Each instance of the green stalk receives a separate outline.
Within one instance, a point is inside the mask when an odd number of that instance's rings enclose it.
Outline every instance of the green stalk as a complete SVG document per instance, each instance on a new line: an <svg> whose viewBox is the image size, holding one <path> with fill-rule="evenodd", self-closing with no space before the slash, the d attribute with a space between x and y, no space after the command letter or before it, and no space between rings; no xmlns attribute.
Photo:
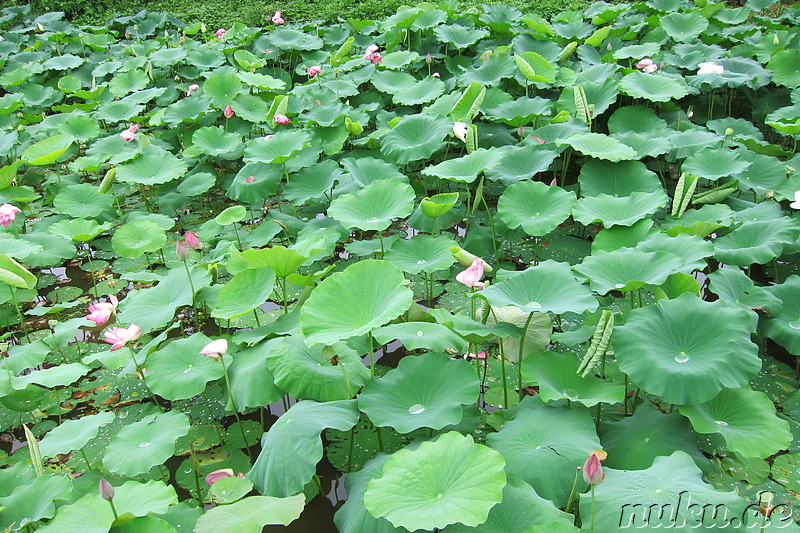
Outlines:
<svg viewBox="0 0 800 533"><path fill-rule="evenodd" d="M570 513L572 506L576 499L577 495L577 488L579 477L580 468L577 467L575 477L571 491L565 509L565 513Z"/></svg>
<svg viewBox="0 0 800 533"><path fill-rule="evenodd" d="M370 330L369 335L369 349L370 367L371 377L374 378L375 376L375 363L373 345L373 338Z"/></svg>
<svg viewBox="0 0 800 533"><path fill-rule="evenodd" d="M144 369L140 366L136 360L134 350L129 344L127 347L130 353L135 367L139 374L141 375L143 384L148 391L150 395L154 402L162 413L166 412L165 411L148 385L146 381L145 373Z"/></svg>
<svg viewBox="0 0 800 533"><path fill-rule="evenodd" d="M197 493L196 499L200 508L203 506L203 501L201 495L201 488L199 482L199 478L200 474L198 461L196 456L196 452L192 443L190 439L189 441L190 451L194 473L194 478L195 486Z"/></svg>
<svg viewBox="0 0 800 533"><path fill-rule="evenodd" d="M223 367L224 375L230 401L234 411L234 415L237 421L243 440L244 446L251 463L252 463L252 458L250 449L248 445L246 436L235 402L233 395L227 368L222 357L219 357Z"/></svg>
<svg viewBox="0 0 800 533"><path fill-rule="evenodd" d="M28 343L32 342L30 338L29 333L25 324L24 318L22 314L15 294L16 292L14 288L10 287L11 294L13 303L19 319L20 320L20 324L25 336Z"/></svg>
<svg viewBox="0 0 800 533"><path fill-rule="evenodd" d="M522 366L524 351L525 342L528 328L530 323L533 316L533 312L531 312L528 317L526 321L525 325L523 329L523 334L521 339L519 351L518 368L518 379L519 397L520 401L522 400L524 395L522 383Z"/></svg>
<svg viewBox="0 0 800 533"><path fill-rule="evenodd" d="M595 506L596 502L595 501L595 486L593 483L591 486L591 522L590 529L594 530L595 518L595 510L596 512Z"/></svg>
<svg viewBox="0 0 800 533"><path fill-rule="evenodd" d="M191 291L192 297L193 317L196 331L199 331L199 325L197 316L198 314L197 310L195 294L195 290L190 272L188 266L187 260L184 260L183 263L187 276Z"/></svg>

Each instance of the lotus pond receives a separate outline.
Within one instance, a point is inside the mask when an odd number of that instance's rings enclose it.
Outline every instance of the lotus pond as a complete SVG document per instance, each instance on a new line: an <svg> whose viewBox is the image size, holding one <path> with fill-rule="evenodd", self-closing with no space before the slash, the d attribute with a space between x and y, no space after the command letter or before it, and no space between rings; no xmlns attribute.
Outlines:
<svg viewBox="0 0 800 533"><path fill-rule="evenodd" d="M0 318L3 346L0 385L0 532L260 532L263 528L358 533L420 530L549 533L638 529L800 531L800 275L800 159L795 152L800 129L800 7L767 17L770 0L750 0L738 9L705 0L651 0L622 6L598 2L584 13L564 12L549 21L504 5L460 11L454 3L403 8L386 20L350 20L325 27L279 23L265 29L237 25L218 31L150 12L116 19L102 27L75 27L56 12L34 18L24 6L3 9L0 48Z"/></svg>

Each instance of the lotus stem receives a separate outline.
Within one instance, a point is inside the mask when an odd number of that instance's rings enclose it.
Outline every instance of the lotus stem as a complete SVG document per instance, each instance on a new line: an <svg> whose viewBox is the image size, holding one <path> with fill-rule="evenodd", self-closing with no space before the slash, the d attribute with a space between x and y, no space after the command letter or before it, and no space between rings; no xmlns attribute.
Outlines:
<svg viewBox="0 0 800 533"><path fill-rule="evenodd" d="M381 259L383 259L385 254L384 244L381 231L378 231L378 235L380 243L381 249Z"/></svg>
<svg viewBox="0 0 800 533"><path fill-rule="evenodd" d="M210 420L214 420L215 418L212 411L209 398L208 397L205 390L200 393L204 400L204 403L209 414ZM221 443L224 441L224 438L221 431L219 427L215 423L214 427L217 433Z"/></svg>
<svg viewBox="0 0 800 533"><path fill-rule="evenodd" d="M150 388L146 381L145 373L144 369L140 366L136 360L135 354L132 347L129 344L127 347L131 355L132 360L137 371L141 375L142 381L144 385L154 402L157 406L162 414L165 412L163 408Z"/></svg>
<svg viewBox="0 0 800 533"><path fill-rule="evenodd" d="M10 287L10 291L13 303L19 319L22 330L28 343L32 342L27 329L24 318L21 311L19 304L16 298L16 290L12 287Z"/></svg>
<svg viewBox="0 0 800 533"><path fill-rule="evenodd" d="M370 368L371 378L375 378L375 362L373 344L373 338L370 330L368 335L369 339L369 348Z"/></svg>
<svg viewBox="0 0 800 533"><path fill-rule="evenodd" d="M350 440L348 456L347 463L347 472L350 472L352 469L352 456L354 444L355 436L355 424L350 431Z"/></svg>
<svg viewBox="0 0 800 533"><path fill-rule="evenodd" d="M116 523L119 519L118 513L112 500L108 500L109 503L114 517L114 522Z"/></svg>
<svg viewBox="0 0 800 533"><path fill-rule="evenodd" d="M384 447L382 439L381 428L376 426L375 427L379 449L380 452L385 452Z"/></svg>
<svg viewBox="0 0 800 533"><path fill-rule="evenodd" d="M495 226L493 222L493 218L485 198L482 194L482 202L486 211L490 225L492 236L493 256L496 262L498 255L497 246L497 242Z"/></svg>
<svg viewBox="0 0 800 533"><path fill-rule="evenodd" d="M202 508L203 504L201 489L199 482L199 477L200 475L198 462L195 450L193 444L189 439L190 452L194 473L194 480L195 486L197 493L196 497L199 507Z"/></svg>
<svg viewBox="0 0 800 533"><path fill-rule="evenodd" d="M188 266L187 260L184 260L183 263L187 276L190 287L192 298L193 318L195 326L196 331L199 331L199 325L197 315L198 315L195 296L195 290L190 272Z"/></svg>
<svg viewBox="0 0 800 533"><path fill-rule="evenodd" d="M243 249L238 230L237 225L237 223L233 223L232 226L233 226L239 248L241 250Z"/></svg>
<svg viewBox="0 0 800 533"><path fill-rule="evenodd" d="M87 472L91 471L92 468L87 456L82 447L80 450L79 450L83 459L87 466Z"/></svg>
<svg viewBox="0 0 800 533"><path fill-rule="evenodd" d="M522 366L524 353L524 349L528 327L533 317L533 312L530 312L523 329L522 339L521 337L519 352L518 357L518 378L519 400L521 401L524 395L522 377Z"/></svg>
<svg viewBox="0 0 800 533"><path fill-rule="evenodd" d="M594 530L596 505L595 498L595 484L591 484L591 522L590 529Z"/></svg>
<svg viewBox="0 0 800 533"><path fill-rule="evenodd" d="M571 491L565 509L565 513L570 513L575 500L577 496L577 488L579 477L580 467L577 467L575 477Z"/></svg>
<svg viewBox="0 0 800 533"><path fill-rule="evenodd" d="M223 358L219 359L222 364L226 386L228 390L228 394L234 413L238 425L243 439L243 443L250 462L252 462L252 458L250 448L247 443L247 439L239 414L235 401L230 383L229 374Z"/></svg>

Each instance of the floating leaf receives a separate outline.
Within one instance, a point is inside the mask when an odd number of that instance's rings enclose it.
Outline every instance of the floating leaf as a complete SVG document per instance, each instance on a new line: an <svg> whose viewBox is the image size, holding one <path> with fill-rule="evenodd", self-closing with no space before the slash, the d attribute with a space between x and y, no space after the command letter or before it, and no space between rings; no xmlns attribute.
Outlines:
<svg viewBox="0 0 800 533"><path fill-rule="evenodd" d="M197 333L189 337L173 341L162 348L150 354L147 359L148 379L148 385L152 391L162 397L172 401L187 399L198 395L204 392L208 383L223 377L222 365L211 358L198 353L212 340L201 333Z"/></svg>
<svg viewBox="0 0 800 533"><path fill-rule="evenodd" d="M437 150L443 147L445 135L452 132L452 123L446 119L424 114L418 114L405 117L381 139L381 152L391 158L399 164L405 164L409 162L428 158Z"/></svg>
<svg viewBox="0 0 800 533"><path fill-rule="evenodd" d="M153 145L148 145L141 154L131 162L118 165L116 179L122 182L127 182L145 185L155 185L165 183L180 178L186 173L187 165L185 161L164 150Z"/></svg>
<svg viewBox="0 0 800 533"><path fill-rule="evenodd" d="M135 259L146 253L161 250L166 242L166 235L164 230L158 223L147 220L136 220L120 227L114 234L112 238L112 245L115 252L120 256Z"/></svg>
<svg viewBox="0 0 800 533"><path fill-rule="evenodd" d="M210 509L200 517L194 529L195 533L260 533L266 525L280 525L287 526L299 517L304 508L305 502L305 497L303 493L284 498L279 498L267 496L251 496L231 504L217 506Z"/></svg>
<svg viewBox="0 0 800 533"><path fill-rule="evenodd" d="M387 229L394 218L405 217L412 213L414 202L414 193L410 185L399 181L383 179L371 182L360 190L337 197L331 204L328 210L328 214L348 228L355 227L362 230L374 230L381 231Z"/></svg>
<svg viewBox="0 0 800 533"><path fill-rule="evenodd" d="M549 186L541 182L531 181L526 181L510 185L499 198L497 206L498 213L505 224L512 229L520 227L530 236L542 236L546 235L555 229L569 217L576 200L574 194L556 186Z"/></svg>
<svg viewBox="0 0 800 533"><path fill-rule="evenodd" d="M653 285L662 285L670 275L680 270L683 265L681 258L673 254L665 252L644 252L637 249L622 248L611 252L598 251L585 258L583 262L572 268L588 280L592 290L599 294L605 294L612 290L617 290L625 292L639 289L648 284Z"/></svg>
<svg viewBox="0 0 800 533"><path fill-rule="evenodd" d="M237 274L220 289L211 316L228 320L247 314L264 304L270 296L275 282L275 272L268 267L245 270Z"/></svg>
<svg viewBox="0 0 800 533"><path fill-rule="evenodd" d="M532 353L525 358L523 364L523 378L526 383L535 383L539 385L539 395L544 402L565 399L591 407L600 403L614 404L623 402L625 394L625 389L622 383L598 378L594 376L581 377L578 372L580 361L573 353L546 352Z"/></svg>
<svg viewBox="0 0 800 533"><path fill-rule="evenodd" d="M137 422L124 426L112 440L106 449L103 459L103 464L109 471L126 476L132 476L148 472L152 467L163 463L174 454L177 439L186 435L189 430L189 419L185 414L174 411L150 415Z"/></svg>

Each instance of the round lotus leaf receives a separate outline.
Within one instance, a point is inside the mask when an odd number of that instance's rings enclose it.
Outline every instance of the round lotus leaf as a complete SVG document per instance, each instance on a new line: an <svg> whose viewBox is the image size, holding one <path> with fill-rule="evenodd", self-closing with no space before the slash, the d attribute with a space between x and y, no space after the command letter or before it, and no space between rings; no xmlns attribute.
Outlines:
<svg viewBox="0 0 800 533"><path fill-rule="evenodd" d="M21 158L26 164L40 166L49 165L55 162L73 143L73 139L67 135L56 135L48 137L29 146L23 151Z"/></svg>
<svg viewBox="0 0 800 533"><path fill-rule="evenodd" d="M77 141L82 142L86 142L97 137L101 131L100 127L95 120L85 115L73 115L59 125L57 129L60 132L67 135Z"/></svg>
<svg viewBox="0 0 800 533"><path fill-rule="evenodd" d="M576 280L567 264L548 260L519 273L508 279L476 293L474 297L482 297L495 307L514 306L527 313L534 312L561 314L568 312L592 312L597 309L598 303L589 289Z"/></svg>
<svg viewBox="0 0 800 533"><path fill-rule="evenodd" d="M370 372L364 365L359 354L342 343L329 348L319 344L308 348L299 338L285 337L271 344L267 356L267 365L274 378L276 385L290 394L293 398L323 401L343 400L351 398L370 379Z"/></svg>
<svg viewBox="0 0 800 533"><path fill-rule="evenodd" d="M581 403L587 407L591 407L601 403L613 404L622 402L625 396L625 388L623 383L598 378L592 374L582 378L579 372L580 360L572 353L545 352L532 353L525 358L523 364L523 378L525 383L535 383L539 385L539 393L542 400L548 402L563 399Z"/></svg>
<svg viewBox="0 0 800 533"><path fill-rule="evenodd" d="M478 399L479 383L475 371L469 363L462 359L452 360L443 354L429 353L424 355L404 357L395 369L389 371L385 376L369 381L359 396L359 408L378 426L388 426L403 434L425 426L437 430L460 422L463 415L462 405L472 404ZM444 381L441 376L448 376Z"/></svg>
<svg viewBox="0 0 800 533"><path fill-rule="evenodd" d="M446 135L452 132L453 123L444 118L425 114L418 114L405 117L381 139L381 152L399 164L406 164L411 161L429 158L432 154L445 145L444 140Z"/></svg>
<svg viewBox="0 0 800 533"><path fill-rule="evenodd" d="M604 194L579 199L572 211L573 218L584 225L600 222L607 228L615 225L630 226L642 219L652 214L661 207L666 205L668 198L662 190L653 192L634 192L625 197L617 197Z"/></svg>
<svg viewBox="0 0 800 533"><path fill-rule="evenodd" d="M443 353L449 349L462 350L467 347L467 342L457 334L441 324L426 322L404 322L396 324L392 324L378 328L373 331L374 338L381 344L386 344L396 339L400 341L406 349L411 350L419 349Z"/></svg>
<svg viewBox="0 0 800 533"><path fill-rule="evenodd" d="M203 91L204 95L210 97L214 105L218 108L223 108L231 103L242 91L242 82L233 74L220 74L211 76L207 78L203 85Z"/></svg>
<svg viewBox="0 0 800 533"><path fill-rule="evenodd" d="M299 517L305 506L305 495L301 493L285 498L279 498L267 496L251 496L230 504L216 506L210 509L198 519L194 529L195 533L221 533L225 532L252 533L261 533L266 525L280 525L287 526Z"/></svg>
<svg viewBox="0 0 800 533"><path fill-rule="evenodd" d="M441 270L447 270L455 263L455 259L450 251L450 247L456 244L452 239L442 236L435 236L419 234L409 239L398 239L385 254L385 258L405 272L412 274L418 274L422 272L431 273Z"/></svg>
<svg viewBox="0 0 800 533"><path fill-rule="evenodd" d="M55 235L80 242L85 242L90 241L96 237L101 233L111 228L112 223L105 223L101 225L94 221L80 218L69 220L62 220L53 224L48 227L48 232Z"/></svg>
<svg viewBox="0 0 800 533"><path fill-rule="evenodd" d="M103 462L104 467L114 473L125 476L133 476L147 472L154 466L165 463L174 453L177 439L184 436L188 433L190 425L188 416L179 412L172 411L165 413L160 413L147 416L137 422L124 426L111 441L105 451Z"/></svg>
<svg viewBox="0 0 800 533"><path fill-rule="evenodd" d="M240 222L246 218L247 214L247 210L245 206L238 205L227 208L218 214L214 219L215 222L221 226L225 226Z"/></svg>
<svg viewBox="0 0 800 533"><path fill-rule="evenodd" d="M308 132L301 130L291 130L278 132L267 139L261 138L257 138L248 142L244 152L244 160L247 162L258 162L272 164L279 164L288 162L292 156L308 146L311 142L311 136Z"/></svg>
<svg viewBox="0 0 800 533"><path fill-rule="evenodd" d="M620 87L622 92L635 98L642 98L654 102L666 102L674 99L677 100L689 94L690 90L688 86L681 77L671 77L665 74L652 74L636 71L624 76L620 82Z"/></svg>
<svg viewBox="0 0 800 533"><path fill-rule="evenodd" d="M249 313L265 303L271 295L275 280L275 272L269 267L264 268L248 269L238 273L221 288L214 304L211 316L228 320L236 318Z"/></svg>
<svg viewBox="0 0 800 533"><path fill-rule="evenodd" d="M300 312L300 324L307 344L322 343L329 345L354 336L362 335L402 314L412 302L412 291L405 286L402 272L395 266L387 261L379 260L364 260L349 266L344 271L333 274L322 281L313 291Z"/></svg>
<svg viewBox="0 0 800 533"><path fill-rule="evenodd" d="M119 256L134 259L138 258L145 253L154 252L161 249L166 244L166 235L163 227L155 222L147 220L136 220L136 221L125 224L118 229L114 234L112 238L112 246L114 250Z"/></svg>
<svg viewBox="0 0 800 533"><path fill-rule="evenodd" d="M552 163L558 155L557 151L544 148L538 144L519 147L508 147L503 149L502 158L499 163L485 170L485 174L488 179L502 182L507 185L528 180L537 174L547 171Z"/></svg>
<svg viewBox="0 0 800 533"><path fill-rule="evenodd" d="M532 397L526 397L521 403L516 418L505 423L500 431L487 435L487 444L501 453L507 462L506 470L509 476L518 477L534 487L539 495L555 503L556 507L564 507L574 482L576 469L584 463L592 450L600 449L600 443L596 436L594 421L586 409L580 406L570 408L546 406Z"/></svg>
<svg viewBox="0 0 800 533"><path fill-rule="evenodd" d="M334 516L334 522L338 530L342 533L404 533L407 529L400 527L396 528L385 518L374 517L364 506L364 494L370 481L380 476L384 466L390 455L384 453L380 453L365 464L360 470L346 473L344 484L348 495L347 500Z"/></svg>
<svg viewBox="0 0 800 533"><path fill-rule="evenodd" d="M600 194L605 194L618 197L626 197L635 192L649 192L664 191L657 175L651 171L642 163L638 161L622 161L614 163L600 160L591 159L582 166L579 177L580 190L583 196L596 196Z"/></svg>
<svg viewBox="0 0 800 533"><path fill-rule="evenodd" d="M776 84L785 86L791 88L797 88L800 84L800 74L797 69L797 65L800 60L800 51L792 48L777 51L771 58L766 68L773 72L773 80Z"/></svg>
<svg viewBox="0 0 800 533"><path fill-rule="evenodd" d="M284 196L295 205L300 205L314 199L320 198L331 192L335 185L340 179L342 172L337 162L333 160L325 160L302 170L293 176L290 182L284 185Z"/></svg>
<svg viewBox="0 0 800 533"><path fill-rule="evenodd" d="M740 525L747 503L734 492L722 492L703 482L702 473L690 456L682 451L676 451L667 457L656 457L651 467L644 470L618 470L607 468L604 482L595 486L595 531L623 531L628 528L634 528L658 531L665 529L688 532L703 528L733 531L729 521L736 520ZM581 516L591 517L591 497L583 495L580 504ZM695 509L725 509L725 512L699 513Z"/></svg>
<svg viewBox="0 0 800 533"><path fill-rule="evenodd" d="M681 414L689 418L695 431L702 434L715 433L721 434L725 440L729 450L734 450L746 457L766 458L790 446L793 440L788 421L775 415L775 407L772 401L765 393L745 388L724 388L716 397L709 401L698 405L684 405L679 408Z"/></svg>
<svg viewBox="0 0 800 533"><path fill-rule="evenodd" d="M623 248L610 252L597 252L585 258L581 265L576 265L573 269L588 280L592 290L599 294L605 294L612 290L617 290L625 292L639 289L647 285L662 285L670 275L682 270L683 262L679 256L665 252L643 252L637 249Z"/></svg>
<svg viewBox="0 0 800 533"><path fill-rule="evenodd" d="M674 13L661 17L660 21L660 25L664 30L673 40L686 43L694 41L702 33L708 28L708 19L700 13L696 12L678 13Z"/></svg>
<svg viewBox="0 0 800 533"><path fill-rule="evenodd" d="M277 420L263 437L261 443L262 449L253 467L246 475L260 493L269 496L285 497L300 493L306 484L310 483L316 472L316 466L323 456L323 448L320 434L324 429L331 428L342 431L348 430L358 422L359 416L355 400L348 400L319 403L309 400L303 400L296 403Z"/></svg>
<svg viewBox="0 0 800 533"><path fill-rule="evenodd" d="M332 202L328 210L328 215L342 224L345 228L356 228L367 231L371 230L382 231L390 226L394 218L402 218L408 216L413 211L414 203L414 192L410 185L396 180L379 180L374 181L357 191L341 195Z"/></svg>
<svg viewBox="0 0 800 533"><path fill-rule="evenodd" d="M146 185L155 185L165 183L182 177L187 172L187 165L185 161L164 150L153 145L148 145L141 154L130 162L118 165L116 177L117 181Z"/></svg>
<svg viewBox="0 0 800 533"><path fill-rule="evenodd" d="M793 355L800 355L800 277L792 275L782 284L765 287L766 291L780 300L783 305L782 310L766 320L765 334L770 338L782 346Z"/></svg>
<svg viewBox="0 0 800 533"><path fill-rule="evenodd" d="M460 523L466 526L477 526L487 520L490 509L502 500L502 492L507 480L503 469L505 462L499 453L481 444L476 444L471 436L464 436L456 432L449 432L440 436L435 440L422 443L414 450L406 449L398 451L387 459L380 477L370 481L364 494L364 505L373 516L385 518L396 527L404 527L409 530L443 528L449 524Z"/></svg>
<svg viewBox="0 0 800 533"><path fill-rule="evenodd" d="M511 229L521 227L530 236L544 236L554 230L569 217L576 200L574 193L567 191L555 185L549 186L544 183L536 181L524 181L508 186L500 197L497 204L497 211L502 221Z"/></svg>
<svg viewBox="0 0 800 533"><path fill-rule="evenodd" d="M738 266L749 266L754 263L763 264L768 262L782 254L785 246L792 244L797 240L800 227L794 220L786 217L774 220L747 221L730 233L719 238L714 241L715 252L714 257L722 263Z"/></svg>
<svg viewBox="0 0 800 533"><path fill-rule="evenodd" d="M632 160L638 157L636 153L633 149L626 145L609 136L597 133L583 133L571 136L564 141L577 151L585 155L614 162L625 160Z"/></svg>
<svg viewBox="0 0 800 533"><path fill-rule="evenodd" d="M606 421L600 427L601 443L608 456L604 462L604 467L628 470L642 470L650 467L657 457L670 455L677 450L683 451L693 457L698 466L708 465L708 460L698 451L698 438L685 418L677 413L663 414L647 403L638 406L632 416L613 421Z"/></svg>
<svg viewBox="0 0 800 533"><path fill-rule="evenodd" d="M721 268L708 275L709 283L709 290L724 300L733 303L738 303L750 308L763 308L766 312L767 316L779 319L784 307L783 301L777 297L770 289L782 287L786 284L769 287L756 286L753 280L738 268ZM771 318L765 320L766 332L770 329Z"/></svg>
<svg viewBox="0 0 800 533"><path fill-rule="evenodd" d="M423 198L420 204L421 212L426 216L432 218L437 218L450 211L458 200L459 194L457 193L444 193L440 194L437 194L431 197L427 197Z"/></svg>
<svg viewBox="0 0 800 533"><path fill-rule="evenodd" d="M360 187L365 186L373 181L387 179L398 180L409 184L408 178L398 170L397 166L382 160L371 157L347 157L340 161L341 165L345 168L354 182Z"/></svg>
<svg viewBox="0 0 800 533"><path fill-rule="evenodd" d="M114 412L105 411L94 415L85 416L72 420L66 420L56 427L49 431L39 443L40 451L43 457L54 457L58 454L65 454L71 451L80 449L97 436L101 427L109 424L115 420Z"/></svg>
<svg viewBox="0 0 800 533"><path fill-rule="evenodd" d="M275 385L273 377L269 370L264 353L264 347L261 343L251 347L241 349L233 353L233 361L228 368L231 385L230 391L238 409L245 409L249 407L262 407L278 400L286 393Z"/></svg>
<svg viewBox="0 0 800 533"><path fill-rule="evenodd" d="M169 106L164 112L162 119L165 123L173 127L179 124L186 123L192 123L196 121L207 113L210 107L210 103L207 99L199 98L184 98ZM142 109L133 114L135 114L144 109L141 105ZM126 120L120 118L116 120Z"/></svg>
<svg viewBox="0 0 800 533"><path fill-rule="evenodd" d="M680 171L693 175L710 180L715 181L723 177L727 177L743 173L753 164L745 160L737 152L726 149L706 149L691 155L685 159Z"/></svg>
<svg viewBox="0 0 800 533"><path fill-rule="evenodd" d="M480 148L472 153L459 158L450 159L424 169L423 173L452 181L466 183L472 183L480 173L493 168L502 160L504 152L496 148L486 149Z"/></svg>
<svg viewBox="0 0 800 533"><path fill-rule="evenodd" d="M283 179L284 173L281 166L255 162L245 164L233 179L226 193L228 197L236 201L251 204L263 202L276 193L279 185Z"/></svg>
<svg viewBox="0 0 800 533"><path fill-rule="evenodd" d="M439 41L450 44L456 49L460 50L468 47L475 43L484 37L488 35L488 31L483 29L469 28L456 24L451 25L441 25L434 28L434 33Z"/></svg>
<svg viewBox="0 0 800 533"><path fill-rule="evenodd" d="M553 330L552 322L548 313L538 312L531 313L523 311L514 306L492 307L492 311L485 324L490 325L495 324L495 318L498 322L512 324L523 330L527 323L527 329L525 333L522 350L523 358L530 353L544 351L549 344ZM498 339L501 343L506 360L513 363L519 363L521 339L512 335Z"/></svg>
<svg viewBox="0 0 800 533"><path fill-rule="evenodd" d="M713 244L696 235L681 234L673 236L660 232L655 232L635 245L637 249L646 252L667 252L681 258L684 267L683 272L690 272L696 269L701 270L707 266L705 259L712 256L714 252Z"/></svg>
<svg viewBox="0 0 800 533"><path fill-rule="evenodd" d="M201 333L197 333L189 337L173 341L162 348L150 354L147 359L148 379L148 385L153 392L169 400L181 400L190 398L198 395L205 391L208 383L222 378L224 371L221 363L199 353L212 340Z"/></svg>
<svg viewBox="0 0 800 533"><path fill-rule="evenodd" d="M240 136L234 133L227 132L221 127L216 127L206 126L195 131L192 137L192 144L198 149L200 153L225 159L236 159L241 156L241 144L242 140Z"/></svg>
<svg viewBox="0 0 800 533"><path fill-rule="evenodd" d="M757 346L749 339L755 329L754 316L750 311L723 301L705 302L687 292L680 297L630 311L627 324L614 328L614 348L621 370L630 376L631 380L646 392L660 396L666 402L679 405L703 403L712 399L724 388L742 387L762 368ZM712 324L726 324L723 329Z"/></svg>
<svg viewBox="0 0 800 533"><path fill-rule="evenodd" d="M51 476L43 475L33 479L30 483L24 483L19 479L4 492L5 496L0 499L3 506L3 512L0 516L0 526L7 532L29 529L32 523L40 520L53 518L56 513L55 501L69 500L72 492L72 482L67 476Z"/></svg>

